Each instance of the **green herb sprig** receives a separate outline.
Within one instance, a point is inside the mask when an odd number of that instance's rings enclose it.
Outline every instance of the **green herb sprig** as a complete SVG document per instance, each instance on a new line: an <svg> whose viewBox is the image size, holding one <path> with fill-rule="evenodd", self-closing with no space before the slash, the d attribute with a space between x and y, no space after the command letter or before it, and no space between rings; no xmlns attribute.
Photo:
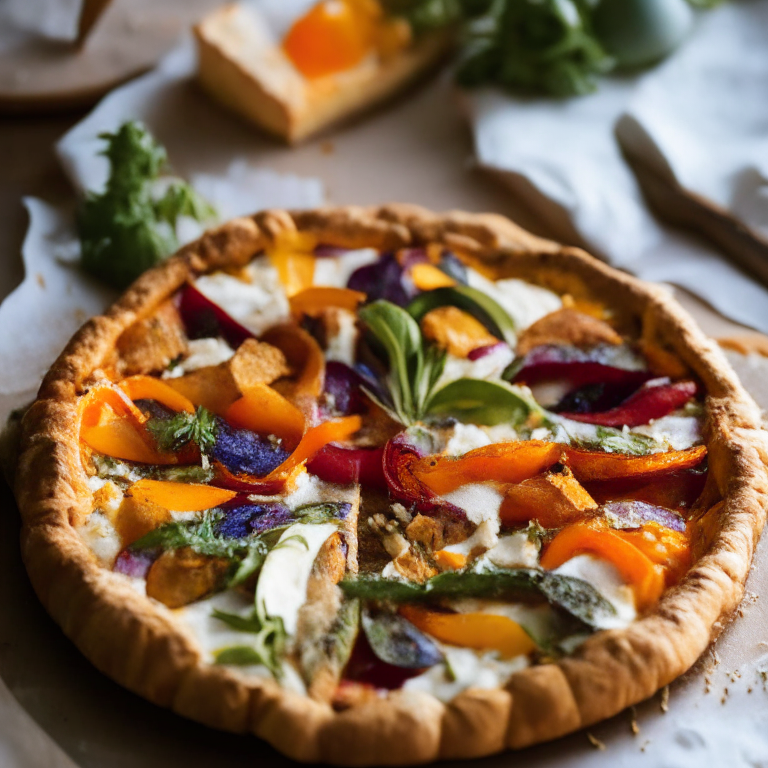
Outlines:
<svg viewBox="0 0 768 768"><path fill-rule="evenodd" d="M116 288L123 289L146 270L160 262L179 247L176 228L179 217L188 216L202 222L215 218L215 210L187 184L179 180L172 181L158 198L158 180L167 163L166 151L140 123L127 121L114 133L102 133L99 137L107 143L103 153L110 162L110 175L103 192L89 192L77 214L77 226L81 247L83 269Z"/></svg>
<svg viewBox="0 0 768 768"><path fill-rule="evenodd" d="M200 449L202 453L208 455L214 449L218 427L215 415L203 407L198 405L194 414L181 412L168 419L151 418L146 425L154 437L160 450L164 452L173 452L178 451L191 442L196 444Z"/></svg>
<svg viewBox="0 0 768 768"><path fill-rule="evenodd" d="M212 616L236 630L253 634L248 644L226 647L215 653L216 664L248 665L255 664L264 665L278 681L282 676L282 667L281 662L287 642L287 635L281 618L268 616L265 607L261 605L256 607L250 615L246 616L214 610Z"/></svg>

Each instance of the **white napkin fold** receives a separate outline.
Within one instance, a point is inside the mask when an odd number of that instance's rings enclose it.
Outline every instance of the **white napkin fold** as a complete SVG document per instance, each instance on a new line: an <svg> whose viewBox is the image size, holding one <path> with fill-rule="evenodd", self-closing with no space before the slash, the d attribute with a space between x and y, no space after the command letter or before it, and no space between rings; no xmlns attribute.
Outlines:
<svg viewBox="0 0 768 768"><path fill-rule="evenodd" d="M664 163L684 186L713 199L753 226L768 227L768 4L765 0L744 0L701 14L690 39L665 63L640 75L606 77L595 94L575 99L521 98L488 89L463 95L473 123L477 160L484 167L498 171L515 184L521 175L555 208L563 208L590 249L613 264L650 280L670 282L694 292L722 313L746 325L768 332L768 291L699 239L661 224L647 209L637 182L622 156L617 135L657 164Z"/></svg>
<svg viewBox="0 0 768 768"><path fill-rule="evenodd" d="M79 19L83 0L1 0L0 5L0 51L11 49L32 37L42 37L52 40L71 42L77 38Z"/></svg>

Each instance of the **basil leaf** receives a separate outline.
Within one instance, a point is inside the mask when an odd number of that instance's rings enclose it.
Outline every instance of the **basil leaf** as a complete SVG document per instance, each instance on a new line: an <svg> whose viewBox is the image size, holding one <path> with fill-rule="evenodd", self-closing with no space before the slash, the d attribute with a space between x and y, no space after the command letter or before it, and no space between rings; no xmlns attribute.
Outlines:
<svg viewBox="0 0 768 768"><path fill-rule="evenodd" d="M427 595L447 598L456 597L501 598L513 601L528 602L542 599L539 587L543 572L533 569L520 568L507 570L497 569L486 571L461 571L453 572L447 571L428 580L426 589Z"/></svg>
<svg viewBox="0 0 768 768"><path fill-rule="evenodd" d="M437 390L432 396L427 404L427 412L433 415L453 416L461 421L488 426L499 424L510 424L515 427L523 425L533 413L538 414L542 422L548 423L552 420L543 409L519 387L502 381L485 381L481 379L458 379Z"/></svg>
<svg viewBox="0 0 768 768"><path fill-rule="evenodd" d="M366 387L366 393L375 401L387 409L396 420L408 425L422 418L428 398L435 383L442 373L445 357L443 352L425 343L418 324L405 310L385 300L379 300L361 309L358 314L383 347L388 358L389 368L386 378L387 387L391 400L391 408L384 404Z"/></svg>
<svg viewBox="0 0 768 768"><path fill-rule="evenodd" d="M577 578L551 573L545 573L540 585L541 591L551 605L558 606L594 630L604 626L617 615L614 606L608 601L593 587L587 582Z"/></svg>
<svg viewBox="0 0 768 768"><path fill-rule="evenodd" d="M417 323L431 310L444 306L454 306L467 312L475 317L496 337L504 340L514 348L516 344L516 327L514 321L504 308L492 298L479 290L465 285L440 288L422 293L408 305L407 311Z"/></svg>
<svg viewBox="0 0 768 768"><path fill-rule="evenodd" d="M426 591L424 586L415 582L408 582L371 576L360 576L356 578L342 580L338 585L347 596L364 600L390 601L396 603L420 600L425 597Z"/></svg>

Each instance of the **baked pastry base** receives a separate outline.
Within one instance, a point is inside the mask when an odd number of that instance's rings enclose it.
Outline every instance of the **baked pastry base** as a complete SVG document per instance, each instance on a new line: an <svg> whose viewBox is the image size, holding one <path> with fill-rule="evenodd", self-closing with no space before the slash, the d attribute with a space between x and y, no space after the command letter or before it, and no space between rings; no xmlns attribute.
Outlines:
<svg viewBox="0 0 768 768"><path fill-rule="evenodd" d="M404 764L481 756L548 740L602 720L647 697L687 670L717 635L741 599L754 548L766 516L768 441L760 426L760 414L713 341L708 340L662 288L646 284L610 268L579 250L536 238L500 216L453 213L438 216L412 206L387 206L373 209L345 208L296 213L274 211L234 220L184 248L163 266L144 275L105 316L92 319L77 333L44 380L38 399L25 418L15 489L23 519L22 554L38 597L63 630L99 669L129 689L184 716L224 730L255 733L294 759L343 765ZM502 267L509 276L522 277L576 297L604 299L649 338L674 350L704 383L707 393L705 433L709 452L710 509L697 523L701 555L680 585L666 592L655 612L624 630L599 632L566 659L517 672L503 690L467 690L445 705L427 694L399 691L372 703L341 712L280 688L274 681L241 677L237 672L203 662L193 640L174 622L171 611L139 595L119 576L100 567L72 525L90 512L90 496L80 464L76 419L76 398L90 373L108 360L122 331L149 313L188 279L212 269L245 264L279 232L294 228L315 233L323 243L345 247L373 246L383 250L434 241Z"/></svg>

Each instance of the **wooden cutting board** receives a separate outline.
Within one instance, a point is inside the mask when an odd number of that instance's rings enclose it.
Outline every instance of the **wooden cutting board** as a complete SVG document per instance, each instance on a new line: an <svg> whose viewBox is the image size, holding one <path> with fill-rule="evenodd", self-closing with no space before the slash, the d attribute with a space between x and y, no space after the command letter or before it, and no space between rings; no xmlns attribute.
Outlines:
<svg viewBox="0 0 768 768"><path fill-rule="evenodd" d="M113 0L95 24L83 46L32 36L22 39L16 47L0 52L0 114L48 113L90 106L116 85L153 66L178 40L191 25L213 8L222 4L222 0Z"/></svg>

